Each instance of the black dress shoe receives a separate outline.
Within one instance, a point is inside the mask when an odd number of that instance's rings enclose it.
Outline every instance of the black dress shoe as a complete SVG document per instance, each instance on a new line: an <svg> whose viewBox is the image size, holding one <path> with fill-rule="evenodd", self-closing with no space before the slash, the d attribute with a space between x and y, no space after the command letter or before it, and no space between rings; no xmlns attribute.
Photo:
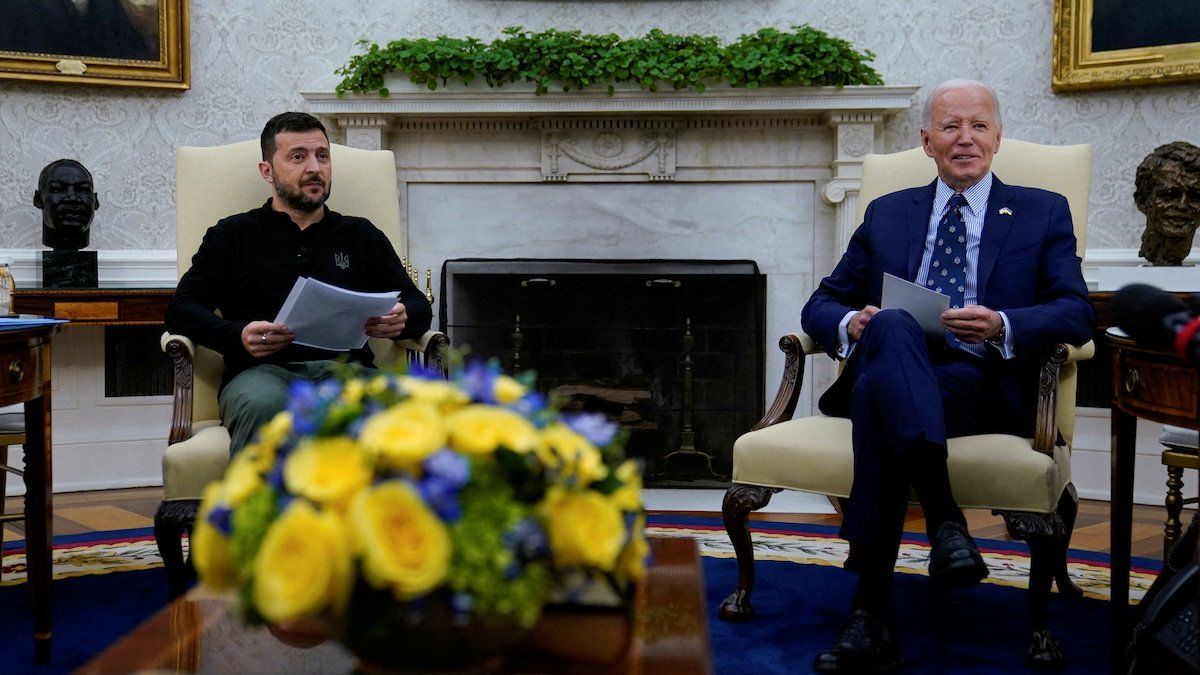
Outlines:
<svg viewBox="0 0 1200 675"><path fill-rule="evenodd" d="M938 588L951 589L969 588L976 585L990 574L973 539L961 523L948 521L939 526L931 542L932 547L929 565L929 573L931 584Z"/></svg>
<svg viewBox="0 0 1200 675"><path fill-rule="evenodd" d="M898 646L893 638L889 626L862 609L853 611L842 628L834 648L816 655L813 664L814 672L851 673L881 673L893 671L901 666L902 660Z"/></svg>

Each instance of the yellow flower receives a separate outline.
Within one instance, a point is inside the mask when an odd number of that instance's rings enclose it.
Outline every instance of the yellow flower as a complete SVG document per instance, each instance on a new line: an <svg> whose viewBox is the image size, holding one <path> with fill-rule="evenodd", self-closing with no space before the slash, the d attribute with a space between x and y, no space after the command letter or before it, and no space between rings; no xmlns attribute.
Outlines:
<svg viewBox="0 0 1200 675"><path fill-rule="evenodd" d="M407 400L369 417L358 440L368 451L378 453L384 465L388 467L416 470L422 461L446 444L446 433L444 419L431 403L413 400Z"/></svg>
<svg viewBox="0 0 1200 675"><path fill-rule="evenodd" d="M617 565L617 571L626 581L636 581L642 579L646 572L646 558L649 552L649 546L645 539L644 532L645 519L644 515L639 515L635 522L630 539L620 554Z"/></svg>
<svg viewBox="0 0 1200 675"><path fill-rule="evenodd" d="M292 418L289 412L283 411L278 413L266 424L261 427L259 433L261 443L264 448L272 451L278 448L286 438L292 427ZM272 453L270 460L272 463L274 458Z"/></svg>
<svg viewBox="0 0 1200 675"><path fill-rule="evenodd" d="M589 566L607 572L612 571L625 538L625 530L620 513L604 495L590 490L567 490L552 487L543 503L543 513L546 520L547 533L555 564L561 567Z"/></svg>
<svg viewBox="0 0 1200 675"><path fill-rule="evenodd" d="M389 380L387 376L383 375L378 375L366 383L366 394L377 397L384 393L389 388Z"/></svg>
<svg viewBox="0 0 1200 675"><path fill-rule="evenodd" d="M516 452L526 452L534 448L538 440L537 429L517 412L483 404L474 404L465 407L452 415L449 421L450 435L450 446L467 455L484 455L492 453L499 447L504 446Z"/></svg>
<svg viewBox="0 0 1200 675"><path fill-rule="evenodd" d="M228 539L207 520L213 507L218 505L218 500L221 490L220 483L212 482L205 488L200 509L189 538L190 557L201 580L207 585L215 590L226 590L234 587L240 581L237 565L232 555Z"/></svg>
<svg viewBox="0 0 1200 675"><path fill-rule="evenodd" d="M268 621L277 623L317 614L329 608L340 609L347 602L352 580L350 558L346 547L344 525L333 512L319 512L304 499L296 499L269 527L253 564L252 600L256 609Z"/></svg>
<svg viewBox="0 0 1200 675"><path fill-rule="evenodd" d="M284 480L289 491L325 505L335 506L343 510L347 507L352 495L371 481L371 471L365 455L360 447L352 438L344 437L309 439L301 442L297 449L288 457L284 466Z"/></svg>
<svg viewBox="0 0 1200 675"><path fill-rule="evenodd" d="M526 388L516 380L511 377L504 375L500 375L495 378L492 393L496 401L502 404L511 404L521 399L526 394Z"/></svg>
<svg viewBox="0 0 1200 675"><path fill-rule="evenodd" d="M623 511L639 511L642 507L641 498L641 468L638 462L634 460L626 460L615 470L616 478L623 484L610 495L610 499L617 508Z"/></svg>
<svg viewBox="0 0 1200 675"><path fill-rule="evenodd" d="M351 379L345 383L342 391L341 398L343 402L351 406L358 405L361 401L366 391L366 385L361 379Z"/></svg>
<svg viewBox="0 0 1200 675"><path fill-rule="evenodd" d="M550 467L560 469L565 477L576 477L583 486L606 478L608 470L599 451L585 438L563 423L555 423L543 430L537 450L540 459Z"/></svg>
<svg viewBox="0 0 1200 675"><path fill-rule="evenodd" d="M222 483L224 498L232 508L239 505L263 484L262 476L264 459L261 447L247 448L251 452L239 452L233 457L227 470Z"/></svg>
<svg viewBox="0 0 1200 675"><path fill-rule="evenodd" d="M454 410L469 402L469 396L458 387L451 383L443 380L431 380L409 377L400 379L400 387L411 399L431 403L446 411Z"/></svg>
<svg viewBox="0 0 1200 675"><path fill-rule="evenodd" d="M361 491L354 500L351 517L356 537L362 548L364 578L375 588L390 588L398 599L406 600L426 594L441 584L448 577L451 547L449 534L443 523L408 486L400 482L389 482Z"/></svg>

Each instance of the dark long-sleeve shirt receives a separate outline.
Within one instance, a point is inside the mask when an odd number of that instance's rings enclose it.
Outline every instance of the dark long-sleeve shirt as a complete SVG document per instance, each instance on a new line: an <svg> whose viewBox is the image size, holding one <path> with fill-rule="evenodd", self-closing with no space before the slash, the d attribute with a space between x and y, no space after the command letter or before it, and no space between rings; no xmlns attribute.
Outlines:
<svg viewBox="0 0 1200 675"><path fill-rule="evenodd" d="M405 305L408 317L402 338L422 336L431 324L431 305L408 276L387 237L366 219L348 216L326 209L324 218L302 230L285 214L271 209L269 200L263 207L223 219L209 229L192 260L192 267L182 277L166 312L166 329L223 354L225 365L223 384L245 369L258 364L335 359L347 354L293 344L262 359L251 356L241 344L241 330L252 321L273 321L297 278L302 275L351 290L367 292L400 291L400 301ZM348 352L350 360L373 366L374 358L369 346Z"/></svg>

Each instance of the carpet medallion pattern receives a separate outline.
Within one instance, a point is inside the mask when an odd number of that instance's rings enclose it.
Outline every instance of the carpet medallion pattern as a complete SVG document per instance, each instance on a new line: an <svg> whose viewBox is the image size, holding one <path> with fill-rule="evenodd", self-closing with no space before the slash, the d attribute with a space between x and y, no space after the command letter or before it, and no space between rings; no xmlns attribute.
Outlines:
<svg viewBox="0 0 1200 675"><path fill-rule="evenodd" d="M765 560L825 566L841 567L848 553L848 544L836 536L834 529L806 525L792 530L781 524L764 522L751 525L756 560ZM984 583L1027 589L1030 561L1025 545L980 539L981 551L989 568L990 576ZM698 542L702 556L714 558L735 558L735 553L724 528L701 525L672 525L652 522L646 531L653 536L690 537ZM1106 556L1073 551L1068 564L1070 578L1090 598L1108 600L1110 596L1109 568ZM902 544L896 568L899 574L927 575L930 547L924 539L906 538ZM1132 602L1139 601L1154 581L1156 571L1136 566L1130 574L1130 597Z"/></svg>

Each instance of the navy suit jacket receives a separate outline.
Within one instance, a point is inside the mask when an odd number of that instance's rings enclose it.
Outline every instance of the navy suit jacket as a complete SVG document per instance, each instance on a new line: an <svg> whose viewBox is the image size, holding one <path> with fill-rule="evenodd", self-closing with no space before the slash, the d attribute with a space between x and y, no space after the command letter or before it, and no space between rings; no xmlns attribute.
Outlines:
<svg viewBox="0 0 1200 675"><path fill-rule="evenodd" d="M1006 185L994 177L982 229L977 270L977 303L1007 315L1017 358L1006 362L990 350L988 360L997 370L1000 384L1022 430L1032 432L1036 402L1038 357L1059 342L1081 345L1093 336L1095 317L1082 276L1068 203L1063 196L1044 190ZM835 270L821 282L802 312L802 327L832 356L836 356L839 324L847 312L881 304L882 279L884 271L914 282L921 264L937 181L926 186L899 191L873 200Z"/></svg>

